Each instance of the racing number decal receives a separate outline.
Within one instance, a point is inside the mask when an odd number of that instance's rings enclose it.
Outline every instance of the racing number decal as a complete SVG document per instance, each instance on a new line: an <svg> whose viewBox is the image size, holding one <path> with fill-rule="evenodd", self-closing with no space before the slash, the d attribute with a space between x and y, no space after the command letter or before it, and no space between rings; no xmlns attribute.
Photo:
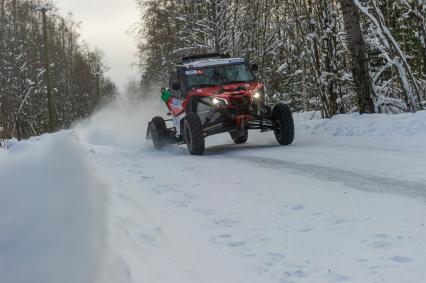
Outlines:
<svg viewBox="0 0 426 283"><path fill-rule="evenodd" d="M172 103L171 103L174 108L181 109L183 108L182 105L183 104L182 100L174 98L172 99Z"/></svg>

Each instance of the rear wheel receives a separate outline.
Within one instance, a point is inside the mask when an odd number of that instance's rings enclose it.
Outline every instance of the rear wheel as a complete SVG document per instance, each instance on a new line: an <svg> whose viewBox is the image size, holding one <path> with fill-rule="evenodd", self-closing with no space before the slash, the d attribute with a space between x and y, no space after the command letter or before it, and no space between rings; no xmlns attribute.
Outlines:
<svg viewBox="0 0 426 283"><path fill-rule="evenodd" d="M235 144L243 144L247 142L248 138L248 130L240 130L236 131L230 131L230 135Z"/></svg>
<svg viewBox="0 0 426 283"><path fill-rule="evenodd" d="M293 119L292 114L288 106L283 103L279 103L274 107L273 112L273 123L275 136L278 142L282 145L289 145L293 142L295 130L294 129L294 123Z"/></svg>
<svg viewBox="0 0 426 283"><path fill-rule="evenodd" d="M202 155L205 150L205 141L202 124L200 119L198 115L194 113L188 113L184 121L184 139L187 145L189 152L193 155Z"/></svg>
<svg viewBox="0 0 426 283"><path fill-rule="evenodd" d="M152 119L150 126L150 131L154 147L159 150L163 148L163 147L166 143L167 135L167 129L165 121L162 117L157 116Z"/></svg>

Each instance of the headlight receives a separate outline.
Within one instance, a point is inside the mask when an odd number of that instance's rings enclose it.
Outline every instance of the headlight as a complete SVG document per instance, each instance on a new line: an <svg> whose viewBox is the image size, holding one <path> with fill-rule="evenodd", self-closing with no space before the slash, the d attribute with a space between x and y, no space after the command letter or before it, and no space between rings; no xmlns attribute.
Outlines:
<svg viewBox="0 0 426 283"><path fill-rule="evenodd" d="M252 93L252 96L253 100L258 101L262 100L264 96L264 91L263 87L259 89Z"/></svg>
<svg viewBox="0 0 426 283"><path fill-rule="evenodd" d="M254 93L253 96L254 99L260 99L262 95L259 91L258 91Z"/></svg>
<svg viewBox="0 0 426 283"><path fill-rule="evenodd" d="M213 104L218 105L220 105L223 101L220 100L216 98L213 98L212 100Z"/></svg>
<svg viewBox="0 0 426 283"><path fill-rule="evenodd" d="M219 107L224 107L228 105L228 103L226 99L214 97L205 97L201 99L206 103L210 105L213 105Z"/></svg>

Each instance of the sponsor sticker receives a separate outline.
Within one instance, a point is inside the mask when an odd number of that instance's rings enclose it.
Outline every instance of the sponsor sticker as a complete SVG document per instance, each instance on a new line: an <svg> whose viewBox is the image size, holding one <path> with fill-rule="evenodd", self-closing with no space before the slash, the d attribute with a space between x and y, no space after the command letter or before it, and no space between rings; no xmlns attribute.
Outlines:
<svg viewBox="0 0 426 283"><path fill-rule="evenodd" d="M203 74L203 71L201 70L189 70L185 72L187 76L188 75L199 75Z"/></svg>
<svg viewBox="0 0 426 283"><path fill-rule="evenodd" d="M174 98L172 100L172 105L175 109L176 108L182 109L182 102L183 104L182 100Z"/></svg>

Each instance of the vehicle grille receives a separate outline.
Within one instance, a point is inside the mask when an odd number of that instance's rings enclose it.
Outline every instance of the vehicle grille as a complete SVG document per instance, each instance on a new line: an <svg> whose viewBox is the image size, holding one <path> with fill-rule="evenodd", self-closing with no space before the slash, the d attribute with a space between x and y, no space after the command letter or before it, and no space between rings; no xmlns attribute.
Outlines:
<svg viewBox="0 0 426 283"><path fill-rule="evenodd" d="M244 113L248 112L250 103L249 98L248 96L242 96L240 97L234 97L230 98L230 102L232 107L234 107L237 111L239 113Z"/></svg>

